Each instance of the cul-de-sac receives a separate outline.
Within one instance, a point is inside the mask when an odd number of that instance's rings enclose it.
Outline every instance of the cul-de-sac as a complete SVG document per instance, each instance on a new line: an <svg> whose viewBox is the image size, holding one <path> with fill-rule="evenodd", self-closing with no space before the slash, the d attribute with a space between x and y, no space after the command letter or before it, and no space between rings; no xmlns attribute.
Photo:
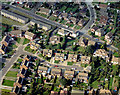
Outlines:
<svg viewBox="0 0 120 95"><path fill-rule="evenodd" d="M1 2L0 5L1 12L0 35L0 76L0 84L1 95L120 95L120 1L100 0L97 1L93 0L88 1L88 0L79 1L79 0L72 1L72 0L65 1L61 0L51 2L46 0L38 2L38 1L34 2L30 1L23 2L18 0L14 0L10 2Z"/></svg>

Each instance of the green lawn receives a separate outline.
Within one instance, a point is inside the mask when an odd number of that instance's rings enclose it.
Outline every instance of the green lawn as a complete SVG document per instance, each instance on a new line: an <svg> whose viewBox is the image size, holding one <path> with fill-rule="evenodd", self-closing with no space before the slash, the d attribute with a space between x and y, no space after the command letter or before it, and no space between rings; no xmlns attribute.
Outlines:
<svg viewBox="0 0 120 95"><path fill-rule="evenodd" d="M2 85L9 86L13 87L14 81L8 80L3 80L3 81Z"/></svg>
<svg viewBox="0 0 120 95"><path fill-rule="evenodd" d="M66 11L67 13L71 11L70 10L73 8L67 8Z"/></svg>
<svg viewBox="0 0 120 95"><path fill-rule="evenodd" d="M31 41L29 39L25 38L23 44L23 45L29 43Z"/></svg>
<svg viewBox="0 0 120 95"><path fill-rule="evenodd" d="M68 7L64 6L60 9L61 13L62 11L66 11L64 10Z"/></svg>
<svg viewBox="0 0 120 95"><path fill-rule="evenodd" d="M65 20L61 20L63 21L59 22L65 25L67 21Z"/></svg>
<svg viewBox="0 0 120 95"><path fill-rule="evenodd" d="M95 89L98 89L99 82L97 80L92 83L92 87Z"/></svg>
<svg viewBox="0 0 120 95"><path fill-rule="evenodd" d="M13 51L9 51L8 53L5 54L12 55L13 55L15 50L11 50Z"/></svg>
<svg viewBox="0 0 120 95"><path fill-rule="evenodd" d="M54 64L55 63L59 63L60 61L59 60L55 60Z"/></svg>
<svg viewBox="0 0 120 95"><path fill-rule="evenodd" d="M41 16L47 18L47 15L37 12L36 13L36 14Z"/></svg>
<svg viewBox="0 0 120 95"><path fill-rule="evenodd" d="M30 8L25 7L23 8L29 11L32 9Z"/></svg>
<svg viewBox="0 0 120 95"><path fill-rule="evenodd" d="M20 69L20 63L14 63L14 66L13 64L12 68L19 69Z"/></svg>
<svg viewBox="0 0 120 95"><path fill-rule="evenodd" d="M58 18L53 16L52 16L51 15L49 19L53 21L54 21Z"/></svg>
<svg viewBox="0 0 120 95"><path fill-rule="evenodd" d="M18 47L14 44L12 44L8 47L12 47L14 49Z"/></svg>
<svg viewBox="0 0 120 95"><path fill-rule="evenodd" d="M21 39L21 38L16 38L16 40L19 44Z"/></svg>
<svg viewBox="0 0 120 95"><path fill-rule="evenodd" d="M19 59L16 61L21 62L24 60L19 58Z"/></svg>
<svg viewBox="0 0 120 95"><path fill-rule="evenodd" d="M77 25L73 28L78 29L82 28L78 25Z"/></svg>
<svg viewBox="0 0 120 95"><path fill-rule="evenodd" d="M14 71L10 71L5 75L8 77L17 77L18 72Z"/></svg>
<svg viewBox="0 0 120 95"><path fill-rule="evenodd" d="M112 89L113 77L111 77L110 80L109 89Z"/></svg>
<svg viewBox="0 0 120 95"><path fill-rule="evenodd" d="M75 25L71 23L67 23L66 25L70 27L73 27Z"/></svg>
<svg viewBox="0 0 120 95"><path fill-rule="evenodd" d="M68 62L67 65L73 65L73 62Z"/></svg>
<svg viewBox="0 0 120 95"><path fill-rule="evenodd" d="M1 89L1 93L3 94L0 95L9 95L11 91L12 90L5 89Z"/></svg>
<svg viewBox="0 0 120 95"><path fill-rule="evenodd" d="M25 52L26 51L30 52L34 54L36 53L36 51L31 49L30 46L26 46L25 48Z"/></svg>
<svg viewBox="0 0 120 95"><path fill-rule="evenodd" d="M119 55L116 51L113 55L116 57L119 57Z"/></svg>

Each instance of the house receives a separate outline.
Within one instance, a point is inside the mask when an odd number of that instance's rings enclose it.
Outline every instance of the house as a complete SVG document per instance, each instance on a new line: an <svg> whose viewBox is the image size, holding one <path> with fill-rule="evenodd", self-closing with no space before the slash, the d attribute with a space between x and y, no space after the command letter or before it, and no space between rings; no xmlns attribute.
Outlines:
<svg viewBox="0 0 120 95"><path fill-rule="evenodd" d="M28 22L30 20L28 18L16 13L2 9L1 11L1 15L2 15L9 18L24 24Z"/></svg>
<svg viewBox="0 0 120 95"><path fill-rule="evenodd" d="M99 4L99 8L102 8L107 9L108 5L104 4Z"/></svg>
<svg viewBox="0 0 120 95"><path fill-rule="evenodd" d="M38 73L40 77L41 75L41 73L44 77L47 73L48 68L46 67L39 66L38 69L37 73Z"/></svg>
<svg viewBox="0 0 120 95"><path fill-rule="evenodd" d="M52 90L50 95L58 95L58 92L54 91L53 92Z"/></svg>
<svg viewBox="0 0 120 95"><path fill-rule="evenodd" d="M61 12L57 10L54 10L52 14L53 16L58 17L59 16Z"/></svg>
<svg viewBox="0 0 120 95"><path fill-rule="evenodd" d="M55 60L65 61L64 60L64 56L65 58L64 54L60 53L55 53Z"/></svg>
<svg viewBox="0 0 120 95"><path fill-rule="evenodd" d="M14 87L10 93L10 94L15 95L17 95L21 93L22 89L22 87L18 85L14 86Z"/></svg>
<svg viewBox="0 0 120 95"><path fill-rule="evenodd" d="M79 79L79 81L83 82L88 83L88 73L79 72L77 76L77 79Z"/></svg>
<svg viewBox="0 0 120 95"><path fill-rule="evenodd" d="M52 57L52 50L47 49L43 49L43 56Z"/></svg>
<svg viewBox="0 0 120 95"><path fill-rule="evenodd" d="M95 41L89 40L88 42L88 46L91 45L95 46L96 42Z"/></svg>
<svg viewBox="0 0 120 95"><path fill-rule="evenodd" d="M106 59L108 56L109 58L108 53L108 52L103 49L98 49L94 52L93 56L95 57L99 56L97 57L103 57L101 58Z"/></svg>
<svg viewBox="0 0 120 95"><path fill-rule="evenodd" d="M100 18L100 19L99 23L103 25L106 25L107 23L108 17L107 16L103 16L103 14Z"/></svg>
<svg viewBox="0 0 120 95"><path fill-rule="evenodd" d="M76 24L76 20L77 21L75 17L70 17L70 20L74 23L72 24Z"/></svg>
<svg viewBox="0 0 120 95"><path fill-rule="evenodd" d="M21 37L22 35L22 31L20 30L13 30L15 31L10 31L9 34L11 37Z"/></svg>
<svg viewBox="0 0 120 95"><path fill-rule="evenodd" d="M50 10L46 8L41 8L43 7L39 8L41 10L39 12L44 14L48 16L50 12Z"/></svg>
<svg viewBox="0 0 120 95"><path fill-rule="evenodd" d="M64 90L60 90L60 95L68 95L68 92Z"/></svg>
<svg viewBox="0 0 120 95"><path fill-rule="evenodd" d="M20 68L24 68L26 69L24 70L29 69L31 62L27 60L24 60L24 61L20 67Z"/></svg>
<svg viewBox="0 0 120 95"><path fill-rule="evenodd" d="M120 64L120 58L118 58L114 56L113 55L111 62L112 63L116 65L116 64Z"/></svg>
<svg viewBox="0 0 120 95"><path fill-rule="evenodd" d="M100 28L95 31L95 35L99 36L100 37L104 35L104 30L101 28Z"/></svg>
<svg viewBox="0 0 120 95"><path fill-rule="evenodd" d="M86 38L82 37L81 37L78 42L78 46L79 45L83 47L86 47L88 43L88 40Z"/></svg>
<svg viewBox="0 0 120 95"><path fill-rule="evenodd" d="M40 46L41 45L35 42L31 42L30 44L30 48L34 50L37 50Z"/></svg>
<svg viewBox="0 0 120 95"><path fill-rule="evenodd" d="M31 2L29 2L25 4L25 7L29 8L33 8L35 5L35 3Z"/></svg>
<svg viewBox="0 0 120 95"><path fill-rule="evenodd" d="M79 27L80 26L82 27L88 22L86 20L82 19L78 22Z"/></svg>
<svg viewBox="0 0 120 95"><path fill-rule="evenodd" d="M100 89L99 94L100 95L112 95L111 91L109 90L104 89Z"/></svg>
<svg viewBox="0 0 120 95"><path fill-rule="evenodd" d="M5 35L1 42L0 54L5 54L7 50L7 48L9 44L13 39L8 35L6 37Z"/></svg>
<svg viewBox="0 0 120 95"><path fill-rule="evenodd" d="M112 32L108 32L105 36L105 40L107 41L107 44L110 44L112 40L113 36L113 33Z"/></svg>
<svg viewBox="0 0 120 95"><path fill-rule="evenodd" d="M74 71L69 71L65 70L64 75L65 78L68 79L72 79L74 76Z"/></svg>
<svg viewBox="0 0 120 95"><path fill-rule="evenodd" d="M25 34L25 38L30 39L28 40L33 40L36 36L34 33L26 31Z"/></svg>
<svg viewBox="0 0 120 95"><path fill-rule="evenodd" d="M35 19L31 19L30 24L34 25L37 24L38 28L40 28L46 31L50 30L51 29L51 25L47 24Z"/></svg>
<svg viewBox="0 0 120 95"><path fill-rule="evenodd" d="M64 36L68 36L69 34L69 32L63 29L59 29L58 32L59 35Z"/></svg>
<svg viewBox="0 0 120 95"><path fill-rule="evenodd" d="M61 13L61 16L65 19L63 20L68 20L67 16L69 15L66 13Z"/></svg>
<svg viewBox="0 0 120 95"><path fill-rule="evenodd" d="M90 57L88 56L81 56L81 63L85 64L89 64L90 62Z"/></svg>
<svg viewBox="0 0 120 95"><path fill-rule="evenodd" d="M59 77L61 74L61 69L53 68L52 67L51 74L51 75Z"/></svg>
<svg viewBox="0 0 120 95"><path fill-rule="evenodd" d="M68 57L68 62L77 62L77 55L73 54L69 54Z"/></svg>
<svg viewBox="0 0 120 95"><path fill-rule="evenodd" d="M50 38L50 43L54 45L60 43L60 37L58 36L53 36L51 37Z"/></svg>
<svg viewBox="0 0 120 95"><path fill-rule="evenodd" d="M95 33L95 31L99 29L99 27L94 25L91 29L91 32Z"/></svg>

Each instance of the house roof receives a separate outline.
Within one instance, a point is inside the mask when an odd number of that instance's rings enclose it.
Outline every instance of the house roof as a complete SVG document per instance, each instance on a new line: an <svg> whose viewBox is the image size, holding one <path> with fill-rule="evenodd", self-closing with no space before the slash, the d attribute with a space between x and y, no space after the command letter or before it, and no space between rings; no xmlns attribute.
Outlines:
<svg viewBox="0 0 120 95"><path fill-rule="evenodd" d="M96 42L91 40L88 41L88 46L91 45L95 45Z"/></svg>
<svg viewBox="0 0 120 95"><path fill-rule="evenodd" d="M55 56L56 57L63 57L64 59L64 54L60 53L56 53Z"/></svg>
<svg viewBox="0 0 120 95"><path fill-rule="evenodd" d="M74 17L70 17L71 20L75 22L76 22L76 18Z"/></svg>
<svg viewBox="0 0 120 95"><path fill-rule="evenodd" d="M28 18L16 13L2 9L2 12L6 13L13 16L17 18L19 18L27 22L29 19Z"/></svg>
<svg viewBox="0 0 120 95"><path fill-rule="evenodd" d="M11 31L10 34L15 35L17 35L22 34L21 30L13 30L15 31Z"/></svg>
<svg viewBox="0 0 120 95"><path fill-rule="evenodd" d="M108 17L102 15L100 18L100 21L98 22L105 24L107 23Z"/></svg>
<svg viewBox="0 0 120 95"><path fill-rule="evenodd" d="M59 32L66 35L70 33L69 32L63 29L59 29L58 32Z"/></svg>
<svg viewBox="0 0 120 95"><path fill-rule="evenodd" d="M104 4L99 4L99 7L102 8L107 8L108 5Z"/></svg>
<svg viewBox="0 0 120 95"><path fill-rule="evenodd" d="M48 28L48 30L51 29L51 25L47 24L35 19L31 19L31 22L33 22L40 25L40 26L44 26Z"/></svg>
<svg viewBox="0 0 120 95"><path fill-rule="evenodd" d="M70 74L74 75L74 71L68 71L66 69L64 74Z"/></svg>
<svg viewBox="0 0 120 95"><path fill-rule="evenodd" d="M120 58L118 58L114 56L112 58L113 63L114 62L120 62Z"/></svg>
<svg viewBox="0 0 120 95"><path fill-rule="evenodd" d="M59 73L61 73L61 69L53 68L52 67L51 73L61 74Z"/></svg>
<svg viewBox="0 0 120 95"><path fill-rule="evenodd" d="M49 9L45 8L40 8L40 11L43 12L49 13Z"/></svg>
<svg viewBox="0 0 120 95"><path fill-rule="evenodd" d="M80 72L79 71L78 76L84 77L88 77L88 73L84 73Z"/></svg>
<svg viewBox="0 0 120 95"><path fill-rule="evenodd" d="M90 57L88 56L81 56L81 60L84 61L82 60L88 61L86 60L90 61Z"/></svg>
<svg viewBox="0 0 120 95"><path fill-rule="evenodd" d="M31 36L29 37L33 37L35 34L31 32L26 31L25 34L26 35Z"/></svg>
<svg viewBox="0 0 120 95"><path fill-rule="evenodd" d="M40 66L39 65L38 70L47 71L47 69L49 68Z"/></svg>
<svg viewBox="0 0 120 95"><path fill-rule="evenodd" d="M106 51L104 50L106 49L98 49L93 53L96 55L108 56L108 52Z"/></svg>
<svg viewBox="0 0 120 95"><path fill-rule="evenodd" d="M72 60L77 59L77 55L73 54L69 54L68 57L68 59Z"/></svg>
<svg viewBox="0 0 120 95"><path fill-rule="evenodd" d="M67 18L68 13L67 15L67 13L62 13L62 17L63 16Z"/></svg>
<svg viewBox="0 0 120 95"><path fill-rule="evenodd" d="M108 36L111 38L113 35L113 33L111 32L109 32L105 35Z"/></svg>
<svg viewBox="0 0 120 95"><path fill-rule="evenodd" d="M50 36L50 41L60 41L60 37L58 36L52 36L51 38Z"/></svg>
<svg viewBox="0 0 120 95"><path fill-rule="evenodd" d="M99 27L95 25L96 26L94 26L91 28L95 30L99 29Z"/></svg>

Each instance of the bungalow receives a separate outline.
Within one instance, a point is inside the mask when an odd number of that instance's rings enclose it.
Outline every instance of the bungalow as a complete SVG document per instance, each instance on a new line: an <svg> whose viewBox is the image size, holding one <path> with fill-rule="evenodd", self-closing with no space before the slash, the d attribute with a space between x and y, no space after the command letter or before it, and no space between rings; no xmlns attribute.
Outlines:
<svg viewBox="0 0 120 95"><path fill-rule="evenodd" d="M85 64L89 64L90 62L90 57L88 56L81 56L81 63Z"/></svg>
<svg viewBox="0 0 120 95"><path fill-rule="evenodd" d="M77 79L79 79L79 81L83 82L88 83L88 73L85 73L79 72L77 76Z"/></svg>
<svg viewBox="0 0 120 95"><path fill-rule="evenodd" d="M30 20L28 18L16 13L2 9L1 11L1 15L5 16L6 17L10 18L14 20L24 24L28 22Z"/></svg>
<svg viewBox="0 0 120 95"><path fill-rule="evenodd" d="M35 34L27 31L25 33L25 38L30 39L28 40L32 40L37 36Z"/></svg>
<svg viewBox="0 0 120 95"><path fill-rule="evenodd" d="M76 20L77 21L75 17L70 17L70 20L74 23L72 24L76 24Z"/></svg>
<svg viewBox="0 0 120 95"><path fill-rule="evenodd" d="M52 67L51 74L51 75L56 76L58 76L58 78L61 74L61 69L53 68Z"/></svg>
<svg viewBox="0 0 120 95"><path fill-rule="evenodd" d="M30 48L34 50L37 50L40 46L38 43L32 42L30 44Z"/></svg>
<svg viewBox="0 0 120 95"><path fill-rule="evenodd" d="M64 60L64 54L60 53L56 53L55 56L55 60L65 61Z"/></svg>
<svg viewBox="0 0 120 95"><path fill-rule="evenodd" d="M47 49L43 49L43 56L52 57L52 50Z"/></svg>
<svg viewBox="0 0 120 95"><path fill-rule="evenodd" d="M107 41L107 44L110 44L112 40L113 36L113 33L112 32L108 32L105 36L105 40Z"/></svg>
<svg viewBox="0 0 120 95"><path fill-rule="evenodd" d="M12 37L21 37L22 35L22 31L20 30L17 30L9 32L9 35Z"/></svg>
<svg viewBox="0 0 120 95"><path fill-rule="evenodd" d="M104 58L102 59L106 59L108 56L109 58L108 53L108 52L103 49L98 49L94 52L93 56L96 57L98 56Z"/></svg>
<svg viewBox="0 0 120 95"><path fill-rule="evenodd" d="M82 28L87 22L87 21L83 19L82 19L78 22L78 26L79 24Z"/></svg>
<svg viewBox="0 0 120 95"><path fill-rule="evenodd" d="M104 25L108 24L107 23L108 18L107 17L102 15L100 18L100 22L99 20L100 24Z"/></svg>
<svg viewBox="0 0 120 95"><path fill-rule="evenodd" d="M63 29L59 29L58 32L59 35L64 36L68 36L69 34L69 32Z"/></svg>
<svg viewBox="0 0 120 95"><path fill-rule="evenodd" d="M44 14L48 16L50 12L50 10L45 8L38 8L41 10L39 12Z"/></svg>
<svg viewBox="0 0 120 95"><path fill-rule="evenodd" d="M38 69L37 73L38 73L40 77L41 73L44 77L47 73L48 68L46 67L39 66Z"/></svg>
<svg viewBox="0 0 120 95"><path fill-rule="evenodd" d="M95 31L95 35L99 36L100 37L104 35L104 30L101 28L100 28Z"/></svg>
<svg viewBox="0 0 120 95"><path fill-rule="evenodd" d="M37 24L38 28L42 28L43 30L47 31L51 29L51 25L47 24L35 19L31 19L30 24L35 25L33 24Z"/></svg>
<svg viewBox="0 0 120 95"><path fill-rule="evenodd" d="M99 27L94 25L91 29L91 32L95 33L95 31L99 29Z"/></svg>
<svg viewBox="0 0 120 95"><path fill-rule="evenodd" d="M88 46L91 45L95 46L96 42L95 41L89 40L88 42Z"/></svg>
<svg viewBox="0 0 120 95"><path fill-rule="evenodd" d="M88 43L88 40L86 38L82 37L81 37L78 42L78 46L79 45L83 47L86 47Z"/></svg>
<svg viewBox="0 0 120 95"><path fill-rule="evenodd" d="M65 70L64 75L65 78L68 79L72 79L74 76L74 71L69 71Z"/></svg>
<svg viewBox="0 0 120 95"><path fill-rule="evenodd" d="M77 62L77 55L73 54L69 54L68 57L68 62Z"/></svg>
<svg viewBox="0 0 120 95"><path fill-rule="evenodd" d="M116 65L116 64L120 64L120 58L118 58L114 56L113 55L111 62L112 63Z"/></svg>
<svg viewBox="0 0 120 95"><path fill-rule="evenodd" d="M54 45L55 44L61 43L60 42L60 37L58 36L53 36L51 37L50 38L50 43Z"/></svg>

